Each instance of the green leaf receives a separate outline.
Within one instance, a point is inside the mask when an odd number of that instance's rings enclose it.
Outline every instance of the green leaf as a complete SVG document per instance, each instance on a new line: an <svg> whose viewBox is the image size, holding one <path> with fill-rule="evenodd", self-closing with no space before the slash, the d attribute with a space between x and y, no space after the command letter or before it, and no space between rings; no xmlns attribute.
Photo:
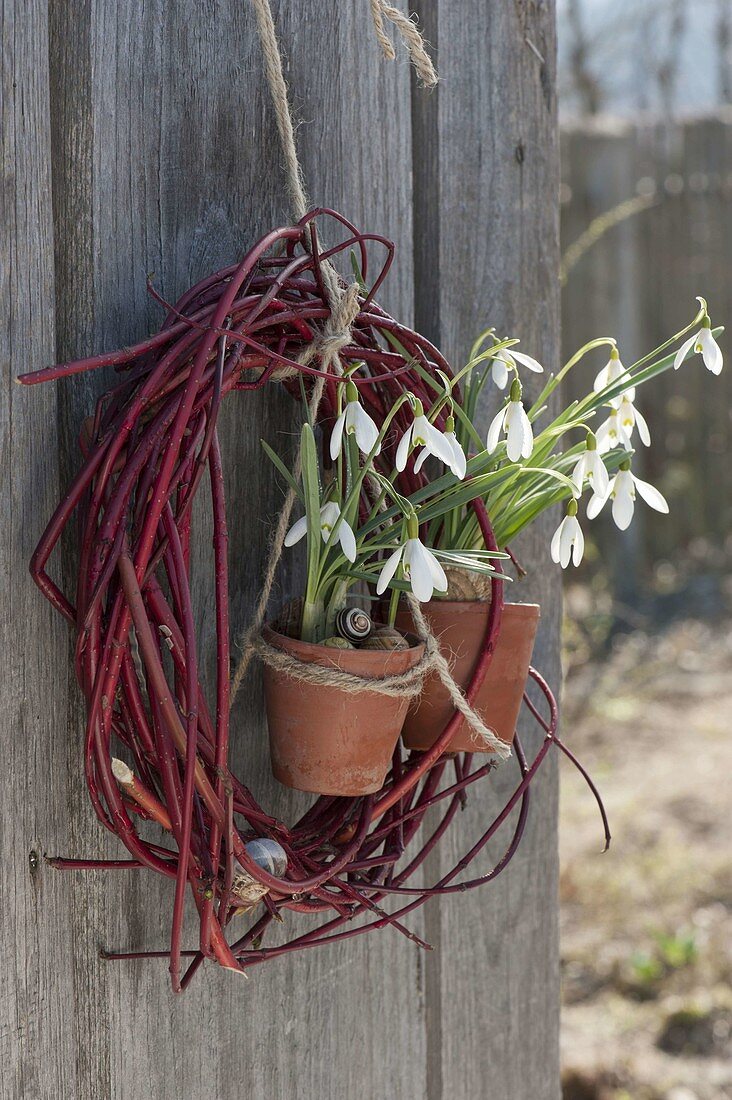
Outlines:
<svg viewBox="0 0 732 1100"><path fill-rule="evenodd" d="M291 489L294 491L298 499L302 502L304 501L303 494L299 486L291 472L276 453L264 440L260 440L261 445L270 460Z"/></svg>

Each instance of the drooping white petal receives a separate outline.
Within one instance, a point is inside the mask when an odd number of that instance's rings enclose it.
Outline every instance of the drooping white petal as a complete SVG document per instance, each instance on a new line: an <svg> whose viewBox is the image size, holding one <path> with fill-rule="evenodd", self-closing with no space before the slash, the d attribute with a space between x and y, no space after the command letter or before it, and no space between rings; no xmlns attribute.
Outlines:
<svg viewBox="0 0 732 1100"><path fill-rule="evenodd" d="M685 359L689 351L695 343L697 336L693 335L682 344L675 356L673 365L675 370L678 370Z"/></svg>
<svg viewBox="0 0 732 1100"><path fill-rule="evenodd" d="M345 425L347 408L340 413L333 427L330 440L330 455L332 460L335 460L341 452L343 432Z"/></svg>
<svg viewBox="0 0 732 1100"><path fill-rule="evenodd" d="M377 583L376 590L378 595L383 594L396 572L404 550L404 546L400 546L387 558L381 570Z"/></svg>
<svg viewBox="0 0 732 1100"><path fill-rule="evenodd" d="M645 446L650 446L651 442L650 431L647 422L641 412L636 408L634 408L635 425L638 430L638 434L641 441Z"/></svg>
<svg viewBox="0 0 732 1100"><path fill-rule="evenodd" d="M543 367L536 359L524 353L512 349L510 353L511 357L523 366L535 373L543 373Z"/></svg>
<svg viewBox="0 0 732 1100"><path fill-rule="evenodd" d="M723 366L723 358L722 353L710 329L705 327L700 332L698 336L698 342L701 346L701 352L704 364L710 372L717 376L721 373Z"/></svg>
<svg viewBox="0 0 732 1100"><path fill-rule="evenodd" d="M566 516L563 524L560 538L559 553L559 559L562 569L567 568L571 556L574 537L574 530L571 522L574 517Z"/></svg>
<svg viewBox="0 0 732 1100"><path fill-rule="evenodd" d="M550 546L550 552L552 560L559 565L560 559L560 552L562 535L566 520L566 515L560 523L553 535Z"/></svg>
<svg viewBox="0 0 732 1100"><path fill-rule="evenodd" d="M600 455L597 450L587 452L587 477L593 489L594 493L604 496L607 492L609 487L609 475Z"/></svg>
<svg viewBox="0 0 732 1100"><path fill-rule="evenodd" d="M609 373L611 364L614 360L609 360L607 364L600 370L595 379L593 385L593 392L599 392L607 387L609 383Z"/></svg>
<svg viewBox="0 0 732 1100"><path fill-rule="evenodd" d="M376 444L379 432L378 427L368 413L363 409L359 403L354 401L350 403L350 423L360 450L365 454L369 454ZM375 453L380 454L380 446Z"/></svg>
<svg viewBox="0 0 732 1100"><path fill-rule="evenodd" d="M509 373L507 362L500 352L496 357L491 368L491 376L496 386L501 390L505 389L508 381Z"/></svg>
<svg viewBox="0 0 732 1100"><path fill-rule="evenodd" d="M588 465L589 452L585 451L579 458L571 474L571 479L581 492L584 482Z"/></svg>
<svg viewBox="0 0 732 1100"><path fill-rule="evenodd" d="M284 544L287 547L294 545L306 535L307 531L307 517L303 516L292 526L285 537Z"/></svg>
<svg viewBox="0 0 732 1100"><path fill-rule="evenodd" d="M418 537L407 541L404 553L404 564L405 574L408 576L413 593L420 602L429 602L433 594L434 586L431 568L424 548Z"/></svg>
<svg viewBox="0 0 732 1100"><path fill-rule="evenodd" d="M634 485L642 499L652 508L657 511L665 514L669 514L669 505L658 489L633 475Z"/></svg>
<svg viewBox="0 0 732 1100"><path fill-rule="evenodd" d="M574 531L572 546L572 561L575 567L579 566L583 558L585 542L584 535L580 524L576 516L568 517L572 523L573 533Z"/></svg>
<svg viewBox="0 0 732 1100"><path fill-rule="evenodd" d="M442 565L434 554L426 547L422 544L425 555L429 565L434 586L437 591L446 592L448 588L448 581Z"/></svg>
<svg viewBox="0 0 732 1100"><path fill-rule="evenodd" d="M501 432L506 415L506 409L501 409L494 417L488 429L486 445L486 449L489 454L493 453L498 445Z"/></svg>
<svg viewBox="0 0 732 1100"><path fill-rule="evenodd" d="M505 426L507 434L507 455L510 460L515 462L522 458L530 457L533 447L533 434L528 417L520 401L510 401L505 416Z"/></svg>
<svg viewBox="0 0 732 1100"><path fill-rule="evenodd" d="M430 452L429 448L425 446L421 450L415 461L414 468L414 474L420 473L419 472L427 458L430 456Z"/></svg>
<svg viewBox="0 0 732 1100"><path fill-rule="evenodd" d="M427 444L431 452L443 462L446 466L451 467L453 459L452 449L444 434L433 425L427 422Z"/></svg>
<svg viewBox="0 0 732 1100"><path fill-rule="evenodd" d="M465 454L461 445L454 432L446 432L445 438L452 451L453 459L451 466L452 471L458 479L462 480L465 478L467 469L467 462Z"/></svg>
<svg viewBox="0 0 732 1100"><path fill-rule="evenodd" d="M505 427L507 438L507 455L510 461L515 462L521 458L524 446L524 423L517 411L521 408L520 402L511 401L508 406L505 418Z"/></svg>
<svg viewBox="0 0 732 1100"><path fill-rule="evenodd" d="M592 520L599 515L608 499L611 497L614 484L614 478L610 483L608 489L605 494L595 493L588 502L586 512L588 519Z"/></svg>
<svg viewBox="0 0 732 1100"><path fill-rule="evenodd" d="M402 437L397 448L395 463L396 468L400 473L405 469L409 453L413 430L413 424L407 430Z"/></svg>
<svg viewBox="0 0 732 1100"><path fill-rule="evenodd" d="M345 520L341 520L338 527L338 536L341 547L346 558L351 562L355 562L357 554L357 549L355 537L353 530Z"/></svg>
<svg viewBox="0 0 732 1100"><path fill-rule="evenodd" d="M615 476L612 494L613 499L612 508L613 519L619 529L626 530L633 518L635 496L633 475L627 470L622 470Z"/></svg>

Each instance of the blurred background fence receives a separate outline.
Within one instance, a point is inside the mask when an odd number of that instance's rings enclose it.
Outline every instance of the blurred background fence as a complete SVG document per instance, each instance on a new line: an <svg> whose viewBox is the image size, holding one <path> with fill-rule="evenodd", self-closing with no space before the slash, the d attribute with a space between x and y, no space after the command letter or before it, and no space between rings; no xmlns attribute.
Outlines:
<svg viewBox="0 0 732 1100"><path fill-rule="evenodd" d="M616 336L623 362L630 363L683 327L696 310L695 295L704 294L717 324L732 318L732 108L722 107L712 112L681 119L638 116L637 121L596 115L563 122L562 241L565 279L562 318L564 359L594 335ZM672 509L668 518L639 507L637 520L625 535L607 540L616 547L610 582L620 618L633 615L642 591L669 607L689 595L713 607L719 600L719 585L731 550L732 466L730 459L732 370L713 380L695 359L682 372L670 372L640 394L638 404L650 424L653 448L637 457L633 468L662 489ZM568 379L570 395L578 397L602 362L578 366Z"/></svg>

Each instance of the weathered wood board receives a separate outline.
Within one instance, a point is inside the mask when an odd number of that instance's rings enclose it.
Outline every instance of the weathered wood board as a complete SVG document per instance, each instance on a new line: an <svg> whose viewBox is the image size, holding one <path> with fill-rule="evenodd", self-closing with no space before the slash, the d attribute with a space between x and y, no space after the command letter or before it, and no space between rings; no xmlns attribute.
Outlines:
<svg viewBox="0 0 732 1100"><path fill-rule="evenodd" d="M83 714L72 675L70 637L27 578L27 559L55 500L77 464L75 436L110 377L103 373L28 392L11 384L14 373L131 340L152 329L161 316L144 291L148 271L168 299L236 256L266 229L287 219L278 148L248 4L118 4L110 0L3 1L2 337L6 378L0 405L3 521L0 545L4 653L2 741L6 781L2 810L3 971L1 1096L10 1100L150 1100L319 1097L483 1097L510 1100L558 1095L554 776L551 764L536 793L535 816L523 855L500 883L478 895L431 906L412 925L434 936L440 952L428 960L390 931L262 967L247 983L209 967L182 999L172 997L164 962L110 963L99 959L99 946L142 948L166 944L171 888L143 872L60 874L43 863L43 853L105 856L119 851L95 820L80 770ZM456 356L484 320L521 331L549 364L556 352L556 148L553 97L553 5L431 4L424 14L441 54L445 83L429 106L414 98L415 139L407 64L386 65L376 50L366 3L282 0L272 6L285 49L305 175L314 201L342 209L353 221L396 239L399 260L382 297L407 322L414 316ZM293 423L289 401L272 392L231 398L222 425L230 519L234 623L243 627L256 597L278 490L259 456L259 436L285 443ZM281 814L298 804L269 777L256 677L235 712L237 759L263 801ZM539 652L556 684L557 582L543 575L544 633ZM205 653L208 591L204 581L195 593ZM195 562L205 564L209 539L202 507ZM545 561L542 535L523 552L530 565ZM73 548L65 546L55 569L69 583ZM425 269L423 248L437 244L440 272ZM425 308L430 296L439 306L436 329ZM546 56L543 66L525 42L527 35ZM289 566L282 573L281 592L293 581Z"/></svg>

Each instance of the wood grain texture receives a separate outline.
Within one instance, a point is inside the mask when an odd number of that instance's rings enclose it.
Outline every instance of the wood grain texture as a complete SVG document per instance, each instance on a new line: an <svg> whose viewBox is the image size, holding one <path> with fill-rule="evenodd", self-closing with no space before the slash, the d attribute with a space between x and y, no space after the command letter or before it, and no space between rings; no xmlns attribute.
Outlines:
<svg viewBox="0 0 732 1100"><path fill-rule="evenodd" d="M422 132L428 152L414 167L417 178L425 173L418 196L421 261L415 266L417 323L458 363L464 362L474 337L488 325L521 338L521 347L554 370L558 359L559 324L557 195L560 181L556 132L554 10L553 3L484 4L474 0L429 5L428 32L439 47L441 82L433 99L415 93L415 134ZM554 1100L559 1094L558 1045L558 965L556 825L557 795L556 760L550 757L532 789L530 822L519 854L503 875L485 890L453 897L427 911L427 935L440 949L428 959L429 1098L490 1096L496 1100ZM530 575L507 598L540 601L543 618L533 660L557 691L560 683L559 654L560 577L548 561L549 534L558 520L552 515L539 522L515 549ZM510 762L471 801L457 828L451 831L433 863L435 873L453 866L515 783L518 769ZM501 853L510 835L504 831L476 867L488 867ZM527 379L527 395L536 394L537 379ZM533 731L526 740L533 750L540 740Z"/></svg>
<svg viewBox="0 0 732 1100"><path fill-rule="evenodd" d="M0 233L0 357L4 369L0 402L0 609L0 642L3 658L0 740L4 775L0 843L0 894L3 908L0 980L0 1095L5 1098L50 1096L48 1082L56 1082L56 1095L76 1096L75 1043L64 1022L74 1013L66 976L73 964L74 944L68 934L68 920L76 904L73 884L47 873L42 853L68 841L68 816L72 785L64 765L68 668L65 635L61 622L34 590L26 569L37 534L37 516L50 514L60 489L54 390L33 394L14 384L14 376L32 363L54 358L53 265L49 156L47 16L45 2L4 0L0 5L0 35L2 40Z"/></svg>
<svg viewBox="0 0 732 1100"><path fill-rule="evenodd" d="M108 963L99 959L98 947L165 947L169 934L171 886L142 871L64 875L43 865L29 874L29 851L86 856L121 854L93 816L80 770L84 715L73 678L69 635L27 579L27 559L61 487L77 468L76 435L111 376L101 372L25 392L7 382L1 399L4 523L0 541L7 668L1 744L12 781L3 802L3 896L12 899L2 979L3 1059L0 1094L10 1100L180 1100L394 1097L398 1100L484 1096L504 1100L555 1096L557 1019L554 781L551 765L539 785L527 846L510 876L482 894L433 905L410 920L416 932L434 934L442 951L427 970L417 949L390 931L262 966L247 982L209 966L182 999L172 997L164 962ZM248 5L153 1L128 6L105 0L0 1L4 47L3 88L3 226L8 238L2 265L3 348L10 373L131 341L155 327L161 316L144 291L147 272L170 300L205 273L233 260L271 225L288 221L275 132ZM381 297L407 323L415 318L456 357L485 321L523 332L526 349L552 360L556 342L553 9L544 4L480 5L476 0L424 5L429 38L442 41L443 86L426 110L420 92L411 104L407 61L384 64L373 40L368 5L326 0L280 0L272 5L283 44L310 197L397 241L399 259ZM233 627L245 626L255 601L280 491L260 456L259 437L286 449L295 421L290 400L271 387L265 395L230 397L221 426L229 504ZM277 787L269 773L258 678L253 676L234 712L234 760L266 807L290 817L304 800ZM211 664L210 530L202 492L193 554L200 649ZM546 602L540 660L556 684L557 580L546 577L528 593ZM73 576L74 548L65 544L55 568L68 584ZM461 851L478 818L470 808L452 845ZM545 531L523 549L529 565L542 563ZM291 591L297 569L286 559L275 599ZM527 34L548 59L543 69L524 41ZM532 1038L528 1052L518 1052L520 1027Z"/></svg>
<svg viewBox="0 0 732 1100"><path fill-rule="evenodd" d="M680 329L696 313L696 294L707 296L714 324L726 323L732 303L729 257L732 250L732 112L729 108L689 119L619 123L602 117L592 122L566 124L562 135L565 200L562 209L562 237L565 250L599 217L641 192L653 195L653 205L611 229L586 251L569 275L563 297L563 344L565 358L594 333L616 336L623 361L631 363ZM641 446L633 463L640 476L658 484L670 503L670 517L643 508L622 537L603 516L603 545L616 561L614 588L619 616L636 624L643 577L660 559L672 560L702 537L707 547L723 548L732 520L732 469L721 458L729 452L732 430L728 411L732 397L730 376L711 377L698 359L689 361L681 372L670 372L638 391L638 403L649 423L653 444L648 452ZM713 577L690 582L712 613L721 597ZM567 391L574 398L603 360L569 375ZM721 336L722 351L729 352L727 333Z"/></svg>

